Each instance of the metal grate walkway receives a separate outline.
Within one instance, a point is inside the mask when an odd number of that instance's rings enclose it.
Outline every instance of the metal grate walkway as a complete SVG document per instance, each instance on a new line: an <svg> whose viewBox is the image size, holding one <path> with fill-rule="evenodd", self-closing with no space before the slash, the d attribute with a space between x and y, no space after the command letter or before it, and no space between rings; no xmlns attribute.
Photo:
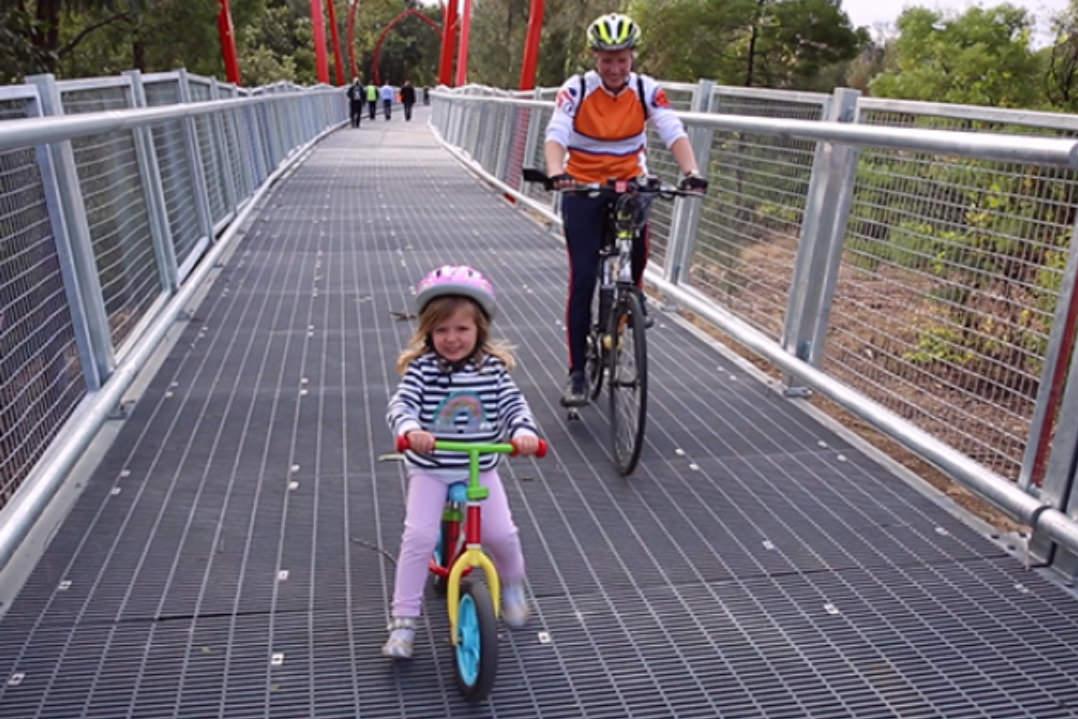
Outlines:
<svg viewBox="0 0 1078 719"><path fill-rule="evenodd" d="M651 419L641 468L628 481L615 475L607 458L605 411L587 410L583 422L568 427L556 402L565 369L562 325L565 253L544 231L469 177L430 137L422 110L413 124L374 122L332 135L271 195L0 626L0 717L719 717L1031 717L1078 717L1078 606L1070 595L1030 571L673 323L661 318L651 335ZM550 458L509 462L503 472L524 541L535 613L527 630L503 633L502 665L492 700L476 708L461 703L453 685L442 606L430 599L414 662L395 667L378 655L402 517L404 488L399 464L377 461L392 445L382 415L395 378L390 368L411 327L396 314L408 311L411 285L428 268L446 262L470 262L490 272L501 293L500 331L520 348L516 375L555 451Z"/></svg>

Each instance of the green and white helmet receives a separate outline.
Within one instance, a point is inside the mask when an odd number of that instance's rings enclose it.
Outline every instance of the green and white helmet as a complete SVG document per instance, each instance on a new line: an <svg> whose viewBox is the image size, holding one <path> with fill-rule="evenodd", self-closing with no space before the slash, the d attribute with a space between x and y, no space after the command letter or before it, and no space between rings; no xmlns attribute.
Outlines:
<svg viewBox="0 0 1078 719"><path fill-rule="evenodd" d="M603 51L614 51L635 48L640 39L641 33L639 26L628 16L616 13L610 13L599 17L590 24L587 31L589 45L592 50Z"/></svg>

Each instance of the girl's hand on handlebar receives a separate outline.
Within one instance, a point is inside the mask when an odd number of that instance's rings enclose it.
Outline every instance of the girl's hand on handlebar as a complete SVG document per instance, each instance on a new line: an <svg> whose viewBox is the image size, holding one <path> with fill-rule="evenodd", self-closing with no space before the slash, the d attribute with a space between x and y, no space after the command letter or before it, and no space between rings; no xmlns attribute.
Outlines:
<svg viewBox="0 0 1078 719"><path fill-rule="evenodd" d="M511 439L511 443L515 449L518 455L533 455L538 452L540 445L540 441L538 437L530 434L522 434Z"/></svg>
<svg viewBox="0 0 1078 719"><path fill-rule="evenodd" d="M420 430L415 430L407 433L407 437L409 449L419 454L430 454L434 449L435 443L435 439L434 435L428 432Z"/></svg>

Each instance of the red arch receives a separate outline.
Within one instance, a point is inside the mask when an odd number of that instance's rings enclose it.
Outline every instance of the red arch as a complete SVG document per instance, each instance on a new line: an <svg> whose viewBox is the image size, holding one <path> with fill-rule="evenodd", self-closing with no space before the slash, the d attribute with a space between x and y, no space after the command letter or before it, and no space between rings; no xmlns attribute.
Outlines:
<svg viewBox="0 0 1078 719"><path fill-rule="evenodd" d="M356 14L360 0L351 0L348 11L346 30L346 39L348 50L351 78L358 77L358 69L355 54L355 26Z"/></svg>
<svg viewBox="0 0 1078 719"><path fill-rule="evenodd" d="M425 22L436 31L440 30L438 24L426 15L414 8L407 8L395 17L383 30L380 34L373 53L372 62L372 68L373 82L377 85L381 85L380 66L381 52L385 39L392 28L409 16L416 16Z"/></svg>

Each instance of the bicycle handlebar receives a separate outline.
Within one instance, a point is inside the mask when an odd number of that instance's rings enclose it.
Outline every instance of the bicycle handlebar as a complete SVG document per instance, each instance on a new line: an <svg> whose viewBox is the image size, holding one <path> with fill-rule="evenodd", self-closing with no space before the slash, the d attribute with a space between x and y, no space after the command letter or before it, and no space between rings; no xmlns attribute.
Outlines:
<svg viewBox="0 0 1078 719"><path fill-rule="evenodd" d="M447 440L435 440L435 449L446 451L463 452L468 453L475 452L479 454L501 453L516 456L518 450L510 443L488 443L466 442ZM411 448L407 435L401 435L396 438L396 447L398 452L402 452ZM539 446L535 454L536 458L543 458L547 453L550 445L543 439L539 439Z"/></svg>
<svg viewBox="0 0 1078 719"><path fill-rule="evenodd" d="M641 194L653 194L666 199L678 196L687 197L702 197L704 193L695 191L684 190L672 185L660 181L656 178L647 178L647 182L641 182L639 178L631 180L611 180L605 183L578 183L562 188L555 188L553 179L541 171L531 168L523 168L523 180L530 183L541 184L548 191L555 191L585 194L599 194L620 195L631 191Z"/></svg>

